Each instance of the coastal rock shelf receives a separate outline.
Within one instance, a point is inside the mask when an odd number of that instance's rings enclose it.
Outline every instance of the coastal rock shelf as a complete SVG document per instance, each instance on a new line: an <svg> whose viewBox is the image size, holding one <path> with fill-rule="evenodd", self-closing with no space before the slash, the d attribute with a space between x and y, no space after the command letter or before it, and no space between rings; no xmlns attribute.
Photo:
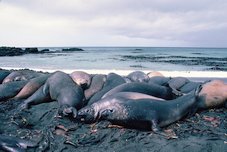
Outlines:
<svg viewBox="0 0 227 152"><path fill-rule="evenodd" d="M49 49L45 49L39 50L40 49L33 47L35 48L26 48L24 49L16 47L0 47L0 56L18 56L26 54L33 54L48 53L66 52L73 52L80 51L84 51L83 49L79 48L63 48L62 50L58 51L50 51Z"/></svg>

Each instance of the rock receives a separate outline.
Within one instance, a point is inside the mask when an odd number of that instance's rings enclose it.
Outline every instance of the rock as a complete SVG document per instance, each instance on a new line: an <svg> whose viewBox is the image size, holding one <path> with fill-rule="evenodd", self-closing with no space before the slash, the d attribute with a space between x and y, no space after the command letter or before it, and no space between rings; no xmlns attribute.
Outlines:
<svg viewBox="0 0 227 152"><path fill-rule="evenodd" d="M36 48L25 48L25 53L39 53L38 49Z"/></svg>
<svg viewBox="0 0 227 152"><path fill-rule="evenodd" d="M23 49L14 47L0 47L0 56L14 56L23 55L25 53Z"/></svg>
<svg viewBox="0 0 227 152"><path fill-rule="evenodd" d="M47 49L42 49L44 50L39 51L39 53L47 53L51 50Z"/></svg>
<svg viewBox="0 0 227 152"><path fill-rule="evenodd" d="M63 49L61 50L63 51L67 51L65 52L70 51L85 51L83 49L79 48L65 48Z"/></svg>

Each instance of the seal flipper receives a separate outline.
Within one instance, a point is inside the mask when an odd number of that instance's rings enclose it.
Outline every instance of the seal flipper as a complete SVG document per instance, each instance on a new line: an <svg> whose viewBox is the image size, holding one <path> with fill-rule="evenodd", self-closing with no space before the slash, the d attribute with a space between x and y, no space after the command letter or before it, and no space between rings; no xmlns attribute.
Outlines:
<svg viewBox="0 0 227 152"><path fill-rule="evenodd" d="M72 115L74 119L75 118L77 117L77 109L71 106L65 105L61 105L59 108L58 112L58 116L62 116L60 115L63 114L63 116L67 116Z"/></svg>
<svg viewBox="0 0 227 152"><path fill-rule="evenodd" d="M156 112L152 112L151 117L152 115L152 119L150 119L151 126L151 130L156 134L166 137L168 137L168 135L162 131L158 124L158 120Z"/></svg>
<svg viewBox="0 0 227 152"><path fill-rule="evenodd" d="M37 105L37 104L46 102L52 99L50 98L49 94L49 91L47 90L46 83L45 85L40 87L33 95L28 98L20 105L19 109L22 110L30 108L31 105Z"/></svg>

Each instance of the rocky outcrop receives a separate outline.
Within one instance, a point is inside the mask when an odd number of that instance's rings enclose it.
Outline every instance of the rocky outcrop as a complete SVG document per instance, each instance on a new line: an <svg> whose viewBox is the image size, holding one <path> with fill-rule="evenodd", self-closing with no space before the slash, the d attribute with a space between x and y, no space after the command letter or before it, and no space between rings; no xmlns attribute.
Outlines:
<svg viewBox="0 0 227 152"><path fill-rule="evenodd" d="M22 49L23 48L11 47L0 47L0 56L17 56L27 54L33 54L48 53L52 53L65 52L69 52L84 51L83 49L79 48L64 48L60 51L51 51L48 49L38 50L38 48L34 47Z"/></svg>
<svg viewBox="0 0 227 152"><path fill-rule="evenodd" d="M28 53L39 53L38 49L36 48L25 48L25 52Z"/></svg>
<svg viewBox="0 0 227 152"><path fill-rule="evenodd" d="M79 48L66 48L62 49L63 52L67 52L67 51L71 52L76 51L85 51L83 49Z"/></svg>
<svg viewBox="0 0 227 152"><path fill-rule="evenodd" d="M0 56L14 56L23 55L25 52L23 49L14 47L0 47Z"/></svg>

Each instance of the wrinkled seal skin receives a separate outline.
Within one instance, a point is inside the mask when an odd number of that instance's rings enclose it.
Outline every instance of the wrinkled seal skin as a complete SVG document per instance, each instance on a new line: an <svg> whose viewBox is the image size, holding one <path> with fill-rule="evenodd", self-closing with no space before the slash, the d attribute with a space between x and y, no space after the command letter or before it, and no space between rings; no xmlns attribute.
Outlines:
<svg viewBox="0 0 227 152"><path fill-rule="evenodd" d="M40 73L30 70L24 69L26 70L20 70L12 72L4 79L2 83L5 83L13 81L15 81L28 80L42 75L44 74Z"/></svg>
<svg viewBox="0 0 227 152"><path fill-rule="evenodd" d="M2 84L0 84L0 101L2 101L12 98L17 95L22 88L26 85L28 81L13 81L15 82L10 82Z"/></svg>
<svg viewBox="0 0 227 152"><path fill-rule="evenodd" d="M27 98L37 91L46 81L50 75L51 74L48 74L41 76L31 79L22 89L22 90L13 98L17 100L18 99L25 99Z"/></svg>
<svg viewBox="0 0 227 152"><path fill-rule="evenodd" d="M98 92L92 96L88 103L89 105L95 102L96 102L101 99L104 94L113 88L115 88L115 87L124 83L126 83L124 79L124 78L119 75L114 73L111 73L107 75L107 79L101 91Z"/></svg>
<svg viewBox="0 0 227 152"><path fill-rule="evenodd" d="M133 82L147 82L149 79L148 75L141 71L135 71L130 73L127 75L127 79L128 78Z"/></svg>
<svg viewBox="0 0 227 152"><path fill-rule="evenodd" d="M220 107L226 105L227 101L227 84L220 80L213 80L211 81L206 83L202 85L202 89L199 94L199 101L200 103L199 108L202 109L206 109Z"/></svg>
<svg viewBox="0 0 227 152"><path fill-rule="evenodd" d="M3 81L11 72L7 70L1 70L0 68L0 85Z"/></svg>
<svg viewBox="0 0 227 152"><path fill-rule="evenodd" d="M79 85L84 89L86 89L90 86L91 82L91 77L92 79L91 75L88 74L88 73L81 71L75 71L71 73L70 76L73 80L73 81Z"/></svg>
<svg viewBox="0 0 227 152"><path fill-rule="evenodd" d="M102 89L104 84L105 84L107 77L106 79L106 75L98 74L96 76L95 74L92 78L92 80L89 88L84 91L85 96L86 100L88 100L96 93Z"/></svg>
<svg viewBox="0 0 227 152"><path fill-rule="evenodd" d="M102 100L91 105L86 106L78 111L78 118L88 123L90 123L99 120L107 120L113 123L113 124L122 125L129 127L133 127L153 130L155 132L159 132L160 128L168 125L187 116L194 114L197 110L198 106L197 98L200 87L195 92L188 94L173 100L170 102L160 102L159 100L149 99L139 99L135 100L131 99L127 99L120 97L107 97Z"/></svg>
<svg viewBox="0 0 227 152"><path fill-rule="evenodd" d="M102 98L104 98L108 96L112 95L118 92L136 92L145 94L160 98L168 100L175 98L175 97L179 95L177 94L175 94L171 88L159 85L153 83L147 84L148 83L131 82L133 83L128 83L122 84L114 88L105 94L104 94ZM180 95L180 92L179 94Z"/></svg>
<svg viewBox="0 0 227 152"><path fill-rule="evenodd" d="M75 118L77 114L77 109L80 109L84 104L84 94L82 88L74 82L68 74L59 71L57 72L56 72L47 79L46 83L31 96L27 99L24 102L21 106L20 105L21 110L28 108L32 105L33 105L49 101L49 99L54 100L56 100L59 104L60 108L59 109L59 114L64 113L62 114L66 116L70 114L72 114Z"/></svg>
<svg viewBox="0 0 227 152"><path fill-rule="evenodd" d="M34 147L38 146L38 143L36 142L29 141L25 140L15 137L8 136L4 135L0 135L0 150L6 151L9 152L25 152L28 147Z"/></svg>

